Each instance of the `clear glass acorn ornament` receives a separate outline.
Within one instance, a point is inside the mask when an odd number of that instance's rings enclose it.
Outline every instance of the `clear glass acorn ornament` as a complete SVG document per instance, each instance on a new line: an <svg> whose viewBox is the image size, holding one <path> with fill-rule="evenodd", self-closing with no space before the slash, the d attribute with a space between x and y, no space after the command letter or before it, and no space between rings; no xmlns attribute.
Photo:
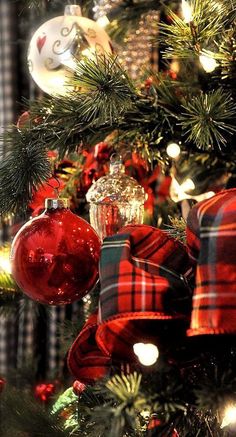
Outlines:
<svg viewBox="0 0 236 437"><path fill-rule="evenodd" d="M143 187L141 187L135 179L125 174L125 169L120 156L112 155L110 162L110 173L107 175L97 180L90 188L86 196L87 200L90 204L90 222L92 226L96 231L101 239L102 240L107 236L115 234L124 226L130 224L143 224L145 193Z"/></svg>

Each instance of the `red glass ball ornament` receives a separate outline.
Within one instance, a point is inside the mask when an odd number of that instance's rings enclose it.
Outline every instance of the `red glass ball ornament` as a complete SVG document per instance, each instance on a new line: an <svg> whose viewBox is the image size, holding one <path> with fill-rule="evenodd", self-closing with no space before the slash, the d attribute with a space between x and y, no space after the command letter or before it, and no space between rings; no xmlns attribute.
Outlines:
<svg viewBox="0 0 236 437"><path fill-rule="evenodd" d="M73 389L74 393L78 396L80 396L85 389L86 389L86 385L77 380L75 380L73 384Z"/></svg>
<svg viewBox="0 0 236 437"><path fill-rule="evenodd" d="M6 380L0 377L0 394L2 392L5 386L6 382Z"/></svg>
<svg viewBox="0 0 236 437"><path fill-rule="evenodd" d="M87 222L74 214L66 207L67 203L64 199L47 199L46 203L48 207L42 214L26 223L19 231L13 240L11 252L12 268L12 274L19 287L32 299L45 304L57 305L68 304L81 298L92 289L98 279L98 264L101 244L97 234Z"/></svg>
<svg viewBox="0 0 236 437"><path fill-rule="evenodd" d="M54 384L50 383L40 383L39 385L38 383L34 389L34 392L35 398L41 401L47 403L55 392L56 389Z"/></svg>

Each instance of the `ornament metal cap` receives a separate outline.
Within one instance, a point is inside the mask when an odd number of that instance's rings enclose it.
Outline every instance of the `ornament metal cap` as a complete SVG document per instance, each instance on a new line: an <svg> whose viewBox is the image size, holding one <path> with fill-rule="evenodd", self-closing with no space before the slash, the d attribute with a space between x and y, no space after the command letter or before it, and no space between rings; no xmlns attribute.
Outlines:
<svg viewBox="0 0 236 437"><path fill-rule="evenodd" d="M64 15L71 16L82 16L82 14L81 7L78 5L74 4L72 5L67 5L65 6Z"/></svg>
<svg viewBox="0 0 236 437"><path fill-rule="evenodd" d="M70 206L70 200L67 198L47 198L45 201L45 208L48 209L58 209L69 208Z"/></svg>

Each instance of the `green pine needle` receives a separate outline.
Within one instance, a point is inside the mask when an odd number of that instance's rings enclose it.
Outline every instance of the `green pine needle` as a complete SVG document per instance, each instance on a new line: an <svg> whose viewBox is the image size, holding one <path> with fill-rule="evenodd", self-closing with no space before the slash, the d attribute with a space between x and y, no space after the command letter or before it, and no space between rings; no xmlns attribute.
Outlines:
<svg viewBox="0 0 236 437"><path fill-rule="evenodd" d="M49 178L51 174L50 164L48 160L44 142L38 139L33 137L33 130L22 129L21 131L13 127L4 137L5 148L8 152L5 158L0 163L0 214L19 212L25 209L32 197L32 192L40 187L39 186Z"/></svg>
<svg viewBox="0 0 236 437"><path fill-rule="evenodd" d="M182 242L182 243L186 243L186 222L183 218L173 217L169 216L170 225L166 225L166 231L170 236L171 237L176 239Z"/></svg>
<svg viewBox="0 0 236 437"><path fill-rule="evenodd" d="M124 375L125 374L120 375L122 376L116 375L112 378L106 384L106 386L119 400L127 403L136 398L139 394L140 384L142 379L141 375L134 372L134 374Z"/></svg>
<svg viewBox="0 0 236 437"><path fill-rule="evenodd" d="M202 93L198 96L192 98L183 105L184 111L180 116L180 120L183 132L187 137L189 141L194 141L198 148L205 150L209 150L213 148L218 148L220 149L224 146L226 146L228 137L236 131L235 121L236 105L230 94L221 89L218 89L207 94Z"/></svg>
<svg viewBox="0 0 236 437"><path fill-rule="evenodd" d="M16 284L11 276L12 275L6 272L0 272L0 292L9 293L15 293L16 291Z"/></svg>
<svg viewBox="0 0 236 437"><path fill-rule="evenodd" d="M89 120L100 118L100 123L108 123L112 124L116 119L121 117L125 110L127 110L132 107L132 103L136 96L134 86L122 67L121 67L116 58L111 57L107 58L104 56L97 56L91 59L86 59L86 62L82 61L77 63L74 80L72 82L76 88L82 88L86 94L86 98L84 95L84 107L82 110L85 117Z"/></svg>
<svg viewBox="0 0 236 437"><path fill-rule="evenodd" d="M226 17L231 9L228 2L224 1L220 3L220 12L215 2L206 0L191 0L186 3L191 7L192 13L192 18L191 22L185 22L184 18L180 17L171 10L168 10L168 14L172 22L170 25L163 23L160 24L161 30L161 36L162 40L165 45L165 49L164 56L168 58L178 57L181 58L188 58L200 53L201 50L205 48L218 37L222 34L222 29L227 19Z"/></svg>

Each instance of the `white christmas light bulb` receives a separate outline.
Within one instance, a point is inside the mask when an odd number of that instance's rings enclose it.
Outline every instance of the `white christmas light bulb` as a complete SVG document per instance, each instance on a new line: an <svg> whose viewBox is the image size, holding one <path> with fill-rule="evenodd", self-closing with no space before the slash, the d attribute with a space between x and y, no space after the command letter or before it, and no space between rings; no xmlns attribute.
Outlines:
<svg viewBox="0 0 236 437"><path fill-rule="evenodd" d="M188 178L183 182L184 183L180 186L182 191L187 192L194 189L195 187L195 185L193 181L189 178Z"/></svg>
<svg viewBox="0 0 236 437"><path fill-rule="evenodd" d="M181 150L179 145L175 143L171 143L167 146L166 151L168 155L169 156L174 159L178 157L180 154Z"/></svg>
<svg viewBox="0 0 236 437"><path fill-rule="evenodd" d="M185 0L182 0L182 12L184 20L186 23L190 23L193 19L192 12L192 8L189 3Z"/></svg>
<svg viewBox="0 0 236 437"><path fill-rule="evenodd" d="M107 16L105 15L104 15L100 17L96 20L96 22L100 27L105 28L110 22Z"/></svg>
<svg viewBox="0 0 236 437"><path fill-rule="evenodd" d="M10 274L11 272L11 264L9 259L9 255L5 256L2 256L0 259L0 269L2 270L6 273Z"/></svg>
<svg viewBox="0 0 236 437"><path fill-rule="evenodd" d="M202 54L204 55L200 55L199 58L201 64L204 70L208 73L210 73L214 71L218 65L215 59L212 57Z"/></svg>
<svg viewBox="0 0 236 437"><path fill-rule="evenodd" d="M137 343L133 345L133 349L135 354L138 358L141 364L145 366L150 366L156 363L157 360L159 356L159 351L156 345L149 343Z"/></svg>
<svg viewBox="0 0 236 437"><path fill-rule="evenodd" d="M223 419L221 426L221 428L223 428L231 424L232 424L236 423L236 405L231 405L226 408Z"/></svg>
<svg viewBox="0 0 236 437"><path fill-rule="evenodd" d="M95 54L96 52L90 48L87 48L82 51L82 56L84 57L88 57L86 58L91 59L95 57Z"/></svg>

